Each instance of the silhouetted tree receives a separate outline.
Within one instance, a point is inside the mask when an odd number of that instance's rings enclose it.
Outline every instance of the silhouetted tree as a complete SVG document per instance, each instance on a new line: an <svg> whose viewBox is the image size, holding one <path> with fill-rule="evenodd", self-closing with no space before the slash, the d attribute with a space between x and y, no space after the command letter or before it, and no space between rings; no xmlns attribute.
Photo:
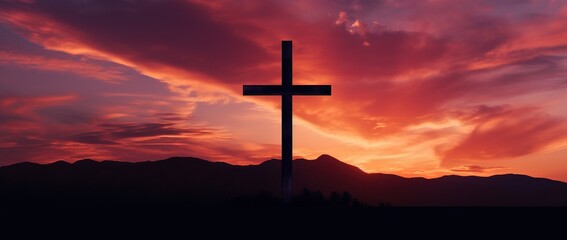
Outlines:
<svg viewBox="0 0 567 240"><path fill-rule="evenodd" d="M352 198L352 196L346 191L342 193L339 206L343 207L347 207L351 206Z"/></svg>
<svg viewBox="0 0 567 240"><path fill-rule="evenodd" d="M332 192L329 197L328 202L330 206L335 207L368 207L368 205L355 198L353 198L351 194L345 191L341 193L337 192Z"/></svg>
<svg viewBox="0 0 567 240"><path fill-rule="evenodd" d="M332 192L330 195L329 200L330 205L333 206L339 206L339 205L341 198L340 193L336 192Z"/></svg>
<svg viewBox="0 0 567 240"><path fill-rule="evenodd" d="M292 204L296 206L326 206L327 202L325 198L321 192L319 191L311 191L307 189L303 189L300 194L296 195L293 200Z"/></svg>
<svg viewBox="0 0 567 240"><path fill-rule="evenodd" d="M321 191L312 191L308 189L303 189L299 194L295 195L291 203L291 206L304 207L333 207L337 208L360 207L369 207L368 205L355 198L353 198L351 194L347 192L332 192L327 199ZM224 206L239 207L270 207L281 206L281 199L274 196L271 193L262 191L255 195L246 195L235 197L224 202Z"/></svg>

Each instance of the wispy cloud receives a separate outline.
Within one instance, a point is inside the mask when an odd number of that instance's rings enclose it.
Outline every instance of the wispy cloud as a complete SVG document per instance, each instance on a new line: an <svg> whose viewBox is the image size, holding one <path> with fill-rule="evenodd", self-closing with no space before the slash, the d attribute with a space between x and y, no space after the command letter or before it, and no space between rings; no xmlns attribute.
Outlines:
<svg viewBox="0 0 567 240"><path fill-rule="evenodd" d="M116 81L125 80L126 78L123 73L125 69L116 67L107 67L86 62L89 60L80 60L60 59L34 55L6 52L0 51L0 65L5 65L9 66L22 67L30 69L34 69L63 72L69 72L86 76L105 81Z"/></svg>
<svg viewBox="0 0 567 240"><path fill-rule="evenodd" d="M467 165L463 166L459 166L454 168L451 168L451 171L457 172L472 173L483 173L488 172L499 169L501 169L504 167L484 167L476 165Z"/></svg>

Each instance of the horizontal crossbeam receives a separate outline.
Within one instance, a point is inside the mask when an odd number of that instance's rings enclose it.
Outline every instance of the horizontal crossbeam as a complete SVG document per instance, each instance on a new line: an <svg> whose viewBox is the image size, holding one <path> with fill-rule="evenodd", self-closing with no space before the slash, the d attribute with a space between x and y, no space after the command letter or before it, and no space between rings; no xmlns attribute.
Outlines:
<svg viewBox="0 0 567 240"><path fill-rule="evenodd" d="M291 86L291 91L286 91L287 87L280 85L243 85L243 95L247 96L260 95L282 95L286 94L297 95L331 95L331 85L295 85Z"/></svg>

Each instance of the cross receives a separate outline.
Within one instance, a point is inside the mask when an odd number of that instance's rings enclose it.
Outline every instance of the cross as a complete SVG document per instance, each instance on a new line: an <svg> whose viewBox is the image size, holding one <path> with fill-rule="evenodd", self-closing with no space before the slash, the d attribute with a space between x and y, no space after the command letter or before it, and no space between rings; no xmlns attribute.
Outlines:
<svg viewBox="0 0 567 240"><path fill-rule="evenodd" d="M282 85L243 85L243 95L247 96L256 95L282 95L282 154L282 194L284 203L290 203L292 196L292 132L292 95L331 95L331 85L292 85L292 41L282 41Z"/></svg>

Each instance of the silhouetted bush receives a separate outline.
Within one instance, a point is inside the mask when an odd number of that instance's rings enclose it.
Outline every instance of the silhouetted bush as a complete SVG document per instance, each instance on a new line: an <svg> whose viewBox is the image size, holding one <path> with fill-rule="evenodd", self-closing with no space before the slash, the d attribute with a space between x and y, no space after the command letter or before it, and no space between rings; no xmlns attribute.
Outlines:
<svg viewBox="0 0 567 240"><path fill-rule="evenodd" d="M311 191L307 189L303 189L300 194L294 196L292 203L292 205L297 206L324 206L328 205L327 201L323 195L320 191Z"/></svg>
<svg viewBox="0 0 567 240"><path fill-rule="evenodd" d="M353 198L351 194L347 192L332 192L327 199L321 191L312 191L304 188L299 194L295 195L290 205L300 207L320 207L343 208L357 208L370 207L369 205L355 198ZM240 207L261 207L282 206L281 199L268 192L261 192L255 195L246 195L240 196L227 200L221 205L225 206ZM388 206L390 205L382 204L379 206Z"/></svg>
<svg viewBox="0 0 567 240"><path fill-rule="evenodd" d="M351 194L347 192L340 193L338 192L332 192L327 199L320 191L311 191L307 189L303 189L300 194L296 195L293 200L292 205L295 206L310 206L333 207L345 208L348 207L368 207L368 205L355 198L353 198Z"/></svg>

